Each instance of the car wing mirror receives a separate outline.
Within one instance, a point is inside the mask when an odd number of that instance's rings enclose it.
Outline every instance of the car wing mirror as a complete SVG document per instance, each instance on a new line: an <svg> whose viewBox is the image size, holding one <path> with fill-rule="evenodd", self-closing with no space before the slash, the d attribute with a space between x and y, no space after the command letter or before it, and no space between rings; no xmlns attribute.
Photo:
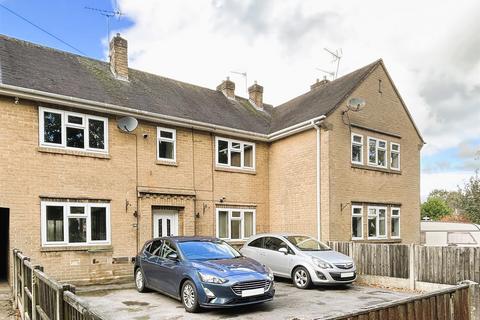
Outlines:
<svg viewBox="0 0 480 320"><path fill-rule="evenodd" d="M283 247L282 247L278 249L278 251L285 254L286 256L288 253L288 252L287 248Z"/></svg>
<svg viewBox="0 0 480 320"><path fill-rule="evenodd" d="M173 253L169 253L167 256L167 259L175 261L178 261L178 257L177 253L171 252Z"/></svg>

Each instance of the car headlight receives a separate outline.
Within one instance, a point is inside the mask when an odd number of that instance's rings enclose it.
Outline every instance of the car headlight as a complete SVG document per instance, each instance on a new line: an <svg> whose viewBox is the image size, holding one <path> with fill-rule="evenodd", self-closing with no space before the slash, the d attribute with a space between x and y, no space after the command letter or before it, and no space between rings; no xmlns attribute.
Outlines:
<svg viewBox="0 0 480 320"><path fill-rule="evenodd" d="M312 259L314 263L314 264L323 269L333 268L334 267L330 264L322 260L316 258L312 258Z"/></svg>
<svg viewBox="0 0 480 320"><path fill-rule="evenodd" d="M266 271L268 272L268 276L272 282L274 279L274 275L272 269L267 266L264 266Z"/></svg>
<svg viewBox="0 0 480 320"><path fill-rule="evenodd" d="M207 283L222 284L227 282L229 280L223 279L225 278L218 277L213 275L200 272L198 272L200 279L202 282Z"/></svg>

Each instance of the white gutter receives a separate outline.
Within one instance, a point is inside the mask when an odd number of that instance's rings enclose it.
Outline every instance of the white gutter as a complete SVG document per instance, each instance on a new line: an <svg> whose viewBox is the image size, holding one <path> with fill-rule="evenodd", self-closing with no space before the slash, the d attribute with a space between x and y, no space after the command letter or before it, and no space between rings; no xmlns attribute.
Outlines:
<svg viewBox="0 0 480 320"><path fill-rule="evenodd" d="M104 113L114 114L121 116L133 116L139 119L173 125L181 127L190 128L221 134L232 135L239 137L260 141L271 142L310 129L314 123L325 118L324 115L296 124L269 134L263 134L255 132L227 127L208 123L155 113L126 107L79 98L37 90L9 85L0 83L0 95L4 95L48 103L56 104Z"/></svg>
<svg viewBox="0 0 480 320"><path fill-rule="evenodd" d="M0 95L4 95L48 103L57 104L89 110L97 112L108 113L123 116L132 116L149 121L160 122L177 126L225 134L232 134L238 137L247 138L262 141L268 141L268 135L249 131L231 128L197 121L145 111L104 103L68 96L51 93L30 89L13 86L0 83Z"/></svg>
<svg viewBox="0 0 480 320"><path fill-rule="evenodd" d="M317 238L320 242L321 238L321 197L321 172L320 174L321 166L321 130L318 124L319 121L316 122L312 121L312 126L314 126L316 130L316 212L317 234Z"/></svg>

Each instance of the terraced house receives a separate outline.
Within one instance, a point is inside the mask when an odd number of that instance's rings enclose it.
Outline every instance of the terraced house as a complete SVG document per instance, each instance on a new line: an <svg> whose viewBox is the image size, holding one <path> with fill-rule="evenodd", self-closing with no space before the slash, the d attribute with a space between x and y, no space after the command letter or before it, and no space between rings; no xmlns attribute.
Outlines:
<svg viewBox="0 0 480 320"><path fill-rule="evenodd" d="M143 242L152 237L170 235L211 235L236 243L256 233L273 231L305 233L326 240L343 240L410 243L419 241L419 156L423 141L381 60L376 61L334 81L318 81L304 94L276 107L263 102L263 87L255 83L249 89L249 99L235 95L235 84L227 79L213 90L128 68L127 42L117 34L110 43L110 62L102 62L0 35L0 158L1 276L7 278L9 250L17 248L45 267L47 272L62 280L84 283L131 277L131 260ZM138 127L130 132L121 126L126 116L138 119ZM363 98L367 104L360 111L347 107L352 98Z"/></svg>

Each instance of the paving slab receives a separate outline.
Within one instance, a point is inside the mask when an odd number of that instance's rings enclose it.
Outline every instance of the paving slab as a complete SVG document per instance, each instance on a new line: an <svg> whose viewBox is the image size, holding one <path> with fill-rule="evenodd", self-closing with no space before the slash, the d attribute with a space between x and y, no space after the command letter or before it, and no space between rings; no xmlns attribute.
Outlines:
<svg viewBox="0 0 480 320"><path fill-rule="evenodd" d="M276 283L276 294L273 301L264 304L226 309L206 310L196 314L186 313L181 303L176 300L155 292L139 293L134 288L116 290L108 289L82 292L78 293L81 299L85 300L100 315L105 319L120 320L132 319L137 320L142 320L221 319L266 319L285 320L324 319L367 307L412 296L416 294L412 292L397 291L381 288L375 288L357 285L329 287L318 287L308 290L299 290L289 282L283 280Z"/></svg>

